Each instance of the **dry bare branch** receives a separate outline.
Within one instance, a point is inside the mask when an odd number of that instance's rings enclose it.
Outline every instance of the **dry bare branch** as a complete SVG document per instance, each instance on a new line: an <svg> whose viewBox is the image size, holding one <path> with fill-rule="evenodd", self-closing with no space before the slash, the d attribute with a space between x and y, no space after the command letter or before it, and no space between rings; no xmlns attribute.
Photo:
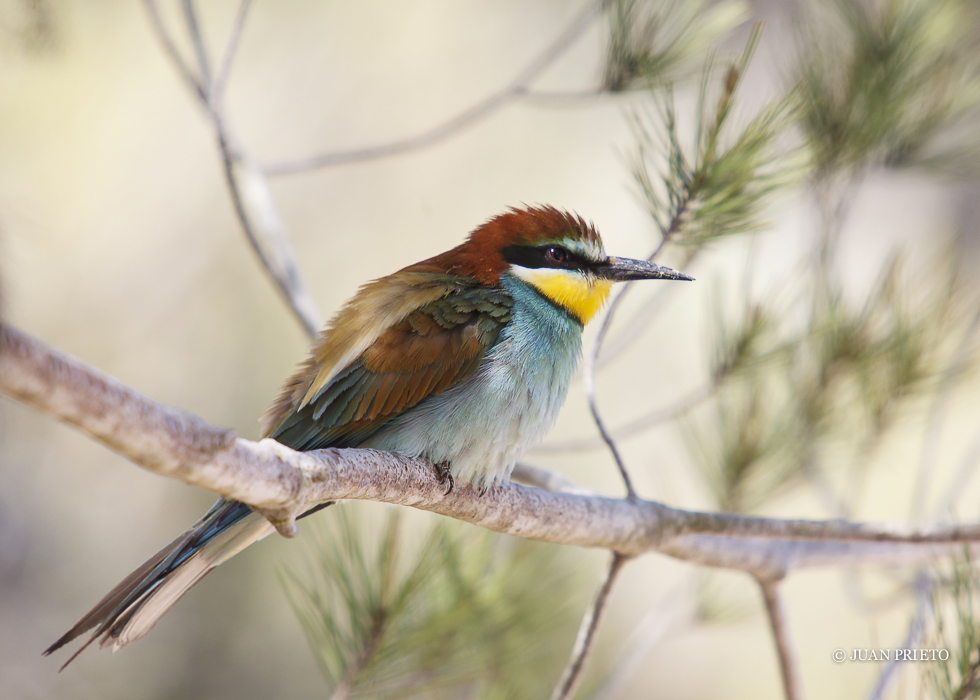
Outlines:
<svg viewBox="0 0 980 700"><path fill-rule="evenodd" d="M649 657L654 648L669 634L693 624L695 615L694 604L691 593L696 585L693 575L687 575L657 604L647 612L627 639L621 643L621 651L616 654L616 665L607 675L601 686L592 697L592 700L614 700L620 698L628 683Z"/></svg>
<svg viewBox="0 0 980 700"><path fill-rule="evenodd" d="M926 625L926 620L935 586L935 582L928 575L920 571L915 582L916 596L918 601L916 611L910 623L907 634L903 641L896 645L895 649L907 649L919 647ZM868 700L882 700L891 682L903 664L910 663L906 661L901 661L896 653L895 658L891 660L880 674Z"/></svg>
<svg viewBox="0 0 980 700"><path fill-rule="evenodd" d="M207 103L208 94L201 82L193 73L186 61L182 57L165 25L154 0L144 0L152 28L161 42L164 51L173 63L180 76L187 86L202 102Z"/></svg>
<svg viewBox="0 0 980 700"><path fill-rule="evenodd" d="M269 176L290 174L339 165L378 159L408 152L431 146L488 117L505 105L528 93L530 84L536 79L582 35L602 12L610 0L597 0L589 3L565 31L560 34L556 39L506 86L440 124L414 136L372 146L342 151L328 152L304 158L267 164L264 169Z"/></svg>
<svg viewBox="0 0 980 700"><path fill-rule="evenodd" d="M313 338L323 325L322 317L300 274L296 255L273 198L265 173L235 143L229 132L221 105L221 98L249 6L249 2L243 2L239 9L219 72L212 84L207 53L192 0L185 0L183 5L188 31L197 56L199 79L195 76L177 50L153 0L145 0L152 27L184 81L197 97L214 127L227 185L240 225L264 268L309 336Z"/></svg>
<svg viewBox="0 0 980 700"><path fill-rule="evenodd" d="M607 312L604 317L595 341L591 349L586 354L582 373L584 389L591 414L602 439L606 444L616 463L627 490L627 497L634 500L637 496L630 477L611 432L607 429L599 411L595 385L595 376L597 361L614 318L625 296L633 284L631 280L622 285L610 304ZM668 225L662 229L660 242L646 259L651 262L659 255L663 248L678 231L687 213L690 198L686 194L680 199Z"/></svg>
<svg viewBox="0 0 980 700"><path fill-rule="evenodd" d="M215 75L210 87L209 102L213 104L218 103L222 100L225 87L244 27L244 23L251 5L251 0L242 0L239 7L218 71Z"/></svg>
<svg viewBox="0 0 980 700"><path fill-rule="evenodd" d="M213 427L189 413L152 401L116 380L7 325L0 325L0 391L73 425L146 469L252 505L286 537L298 534L295 517L314 503L342 499L370 500L411 507L458 519L501 533L555 543L607 549L627 556L656 551L700 564L742 570L764 579L777 578L796 568L831 565L886 564L917 564L951 551L961 551L964 542L980 552L980 524L917 527L877 525L840 520L823 521L791 520L683 510L651 501L552 492L500 482L485 492L461 483L447 497L431 463L397 454L364 449L329 449L298 453L270 439L254 442L238 438L232 430Z"/></svg>
<svg viewBox="0 0 980 700"><path fill-rule="evenodd" d="M789 634L786 612L781 598L778 591L778 579L757 579L763 594L767 614L777 648L786 700L803 700L804 697L798 664L793 644Z"/></svg>

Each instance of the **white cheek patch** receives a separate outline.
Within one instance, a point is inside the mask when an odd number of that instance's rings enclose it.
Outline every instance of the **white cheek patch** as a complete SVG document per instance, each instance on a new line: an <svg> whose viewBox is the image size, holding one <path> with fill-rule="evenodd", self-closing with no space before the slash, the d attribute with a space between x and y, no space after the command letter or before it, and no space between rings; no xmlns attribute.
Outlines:
<svg viewBox="0 0 980 700"><path fill-rule="evenodd" d="M551 268L529 268L516 265L512 265L510 271L516 276L526 282L536 287L540 284L546 284L556 279L563 279L570 283L574 284L577 279L586 285L586 280L581 272L574 270Z"/></svg>

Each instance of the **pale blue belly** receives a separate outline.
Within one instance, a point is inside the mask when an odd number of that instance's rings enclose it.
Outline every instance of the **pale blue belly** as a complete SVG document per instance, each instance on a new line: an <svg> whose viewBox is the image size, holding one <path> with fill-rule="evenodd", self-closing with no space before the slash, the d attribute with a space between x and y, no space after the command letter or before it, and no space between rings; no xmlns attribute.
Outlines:
<svg viewBox="0 0 980 700"><path fill-rule="evenodd" d="M435 463L449 463L455 479L485 486L495 480L509 477L515 463L528 448L540 440L554 423L581 355L581 325L565 312L556 308L525 283L505 273L502 278L503 286L516 298L511 319L479 368L471 377L439 395L431 397L393 421L363 445L427 458Z"/></svg>

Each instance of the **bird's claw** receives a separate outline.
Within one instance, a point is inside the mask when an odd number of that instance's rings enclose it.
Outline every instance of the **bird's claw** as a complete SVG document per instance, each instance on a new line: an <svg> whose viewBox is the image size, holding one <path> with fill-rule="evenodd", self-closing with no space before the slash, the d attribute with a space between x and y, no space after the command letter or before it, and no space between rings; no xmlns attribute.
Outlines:
<svg viewBox="0 0 980 700"><path fill-rule="evenodd" d="M451 472L450 465L447 463L440 463L434 465L437 479L440 484L444 485L448 484L447 490L444 492L444 496L448 496L453 491L455 484L454 478Z"/></svg>

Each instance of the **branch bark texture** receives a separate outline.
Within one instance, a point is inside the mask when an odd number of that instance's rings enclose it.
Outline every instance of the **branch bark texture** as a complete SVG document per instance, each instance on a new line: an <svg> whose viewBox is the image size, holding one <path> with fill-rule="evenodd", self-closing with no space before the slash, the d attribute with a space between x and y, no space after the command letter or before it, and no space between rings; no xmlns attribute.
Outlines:
<svg viewBox="0 0 980 700"><path fill-rule="evenodd" d="M370 500L415 507L510 535L550 542L608 549L625 556L655 551L702 564L742 570L762 578L773 578L799 567L869 563L918 563L967 543L980 550L980 524L911 528L900 525L876 525L840 520L825 521L787 520L684 510L641 499L618 499L523 487L513 483L496 484L485 493L461 483L447 496L430 462L375 450L329 449L299 453L269 439L255 442L239 438L233 430L213 427L192 414L155 402L116 380L10 326L0 324L0 391L73 425L146 469L249 504L268 518L285 537L298 533L295 518L315 502L345 499Z"/></svg>

